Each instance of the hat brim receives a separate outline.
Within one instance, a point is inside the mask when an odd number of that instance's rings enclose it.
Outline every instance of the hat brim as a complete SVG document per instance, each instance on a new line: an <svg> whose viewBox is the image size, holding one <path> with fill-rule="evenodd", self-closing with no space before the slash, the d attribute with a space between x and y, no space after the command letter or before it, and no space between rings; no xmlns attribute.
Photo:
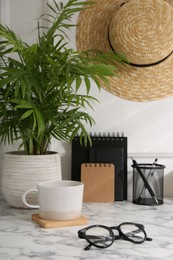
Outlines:
<svg viewBox="0 0 173 260"><path fill-rule="evenodd" d="M153 66L143 67L136 67L129 65L124 66L117 64L117 71L120 77L109 77L110 86L103 85L103 88L115 95L122 98L133 101L152 101L162 99L173 95L173 54L166 59L162 62L158 64ZM111 19L119 7L125 1L121 0L95 0L96 5L95 3L92 7L81 12L78 19L77 36L77 46L78 50L83 51L91 49L96 49L105 52L111 51L110 45L108 41L108 27ZM167 0L163 0L169 4L173 5L173 1Z"/></svg>

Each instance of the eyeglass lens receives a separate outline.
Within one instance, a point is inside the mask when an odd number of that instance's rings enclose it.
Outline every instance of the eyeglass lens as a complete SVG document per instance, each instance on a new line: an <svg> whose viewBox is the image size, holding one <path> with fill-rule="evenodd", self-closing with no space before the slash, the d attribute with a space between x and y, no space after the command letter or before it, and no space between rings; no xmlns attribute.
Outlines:
<svg viewBox="0 0 173 260"><path fill-rule="evenodd" d="M94 245L98 247L103 248L110 246L113 243L114 239L112 235L109 230L103 227L96 226L91 228L86 231L86 239Z"/></svg>
<svg viewBox="0 0 173 260"><path fill-rule="evenodd" d="M136 243L140 243L144 241L146 237L144 230L139 226L137 226L133 224L124 224L120 225L120 227L121 232L127 237L127 238Z"/></svg>

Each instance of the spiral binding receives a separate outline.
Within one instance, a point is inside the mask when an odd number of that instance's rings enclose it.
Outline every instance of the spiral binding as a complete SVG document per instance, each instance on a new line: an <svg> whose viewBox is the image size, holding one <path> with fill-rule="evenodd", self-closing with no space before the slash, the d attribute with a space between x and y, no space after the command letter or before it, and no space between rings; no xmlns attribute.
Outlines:
<svg viewBox="0 0 173 260"><path fill-rule="evenodd" d="M114 164L110 163L84 163L82 164L86 167L108 167L106 166L110 167Z"/></svg>
<svg viewBox="0 0 173 260"><path fill-rule="evenodd" d="M91 136L92 140L108 140L112 141L116 140L123 141L126 137L124 136L124 132L119 133L118 131L117 133L113 132L112 135L109 131L108 133L102 132L104 133L98 132L99 133L93 132L95 133L90 133L90 138ZM76 139L81 135L77 134L74 139L74 140L78 140Z"/></svg>

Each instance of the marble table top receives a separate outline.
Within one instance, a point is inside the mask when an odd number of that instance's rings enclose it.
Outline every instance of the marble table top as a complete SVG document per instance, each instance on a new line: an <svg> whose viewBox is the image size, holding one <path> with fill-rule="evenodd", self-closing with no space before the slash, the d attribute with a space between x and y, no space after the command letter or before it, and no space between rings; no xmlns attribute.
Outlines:
<svg viewBox="0 0 173 260"><path fill-rule="evenodd" d="M3 260L62 260L86 260L90 259L95 260L126 260L138 260L147 259L151 260L160 259L173 259L173 199L165 199L163 205L155 206L143 206L134 204L130 201L117 202L113 203L84 203L82 214L88 218L90 224L83 226L78 226L59 228L50 228L48 229L42 228L31 220L31 215L38 210L22 209L16 209L9 206L1 196L0 199L0 259ZM143 223L148 236L153 238L153 242L146 241L142 244L134 244L130 242L122 240L117 240L108 249L98 249L93 247L88 251L83 250L87 243L85 240L78 238L77 231L86 226L94 224L101 224L109 226L114 226L126 221Z"/></svg>

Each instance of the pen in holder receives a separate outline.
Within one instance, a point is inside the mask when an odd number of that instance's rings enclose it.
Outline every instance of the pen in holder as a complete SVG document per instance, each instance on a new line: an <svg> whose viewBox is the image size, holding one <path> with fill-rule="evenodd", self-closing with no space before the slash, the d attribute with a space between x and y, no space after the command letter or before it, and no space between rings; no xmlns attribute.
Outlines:
<svg viewBox="0 0 173 260"><path fill-rule="evenodd" d="M157 168L155 166L157 162L157 158L156 158L153 163L152 166L152 168L150 169L146 179L148 183L150 182L150 178L152 178L152 177L155 172ZM139 195L139 200L140 200L145 196L146 188L145 182L144 184ZM155 200L158 205L158 201L156 197L154 198L157 200Z"/></svg>
<svg viewBox="0 0 173 260"><path fill-rule="evenodd" d="M157 160L156 158L153 164L139 164L133 159L132 158L133 163L132 168L133 166L133 203L137 204L146 205L158 205L163 204L163 188L164 174L164 170L165 166L164 165L156 164Z"/></svg>

